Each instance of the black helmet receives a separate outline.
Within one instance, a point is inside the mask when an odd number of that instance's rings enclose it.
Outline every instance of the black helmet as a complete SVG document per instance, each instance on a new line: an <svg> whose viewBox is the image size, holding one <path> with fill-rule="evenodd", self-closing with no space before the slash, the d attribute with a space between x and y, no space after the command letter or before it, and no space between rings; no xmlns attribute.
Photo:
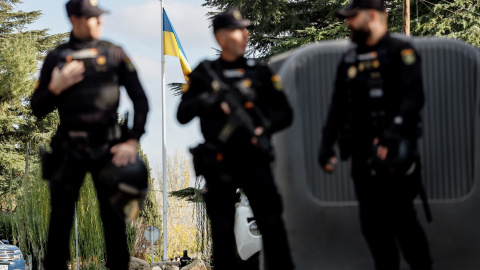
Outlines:
<svg viewBox="0 0 480 270"><path fill-rule="evenodd" d="M115 190L111 193L109 200L112 207L118 215L128 221L135 219L138 215L145 199L148 189L148 171L143 161L137 156L135 163L120 167L118 167L110 161L102 170L99 175L99 179L110 186Z"/></svg>

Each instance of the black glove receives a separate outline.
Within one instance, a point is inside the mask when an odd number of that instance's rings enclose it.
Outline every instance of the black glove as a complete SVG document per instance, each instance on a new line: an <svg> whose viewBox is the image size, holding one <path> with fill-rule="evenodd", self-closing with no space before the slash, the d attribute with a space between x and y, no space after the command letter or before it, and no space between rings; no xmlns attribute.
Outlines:
<svg viewBox="0 0 480 270"><path fill-rule="evenodd" d="M323 146L322 149L320 151L318 158L319 165L320 165L323 170L330 161L331 157L337 156L336 155L333 149L325 149Z"/></svg>

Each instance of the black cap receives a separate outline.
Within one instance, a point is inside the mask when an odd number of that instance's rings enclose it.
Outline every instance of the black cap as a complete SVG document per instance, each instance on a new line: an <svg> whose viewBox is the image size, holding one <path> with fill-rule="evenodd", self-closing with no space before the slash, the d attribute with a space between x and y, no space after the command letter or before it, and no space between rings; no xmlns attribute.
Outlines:
<svg viewBox="0 0 480 270"><path fill-rule="evenodd" d="M365 9L372 9L380 11L386 11L386 8L383 0L351 0L350 4L346 7L342 9L337 10L336 14L340 17L345 18L351 17L357 14L360 10Z"/></svg>
<svg viewBox="0 0 480 270"><path fill-rule="evenodd" d="M251 21L244 19L240 11L236 9L234 9L218 14L213 20L213 26L214 32L216 32L220 29L224 28L233 29L239 29L251 26L252 25Z"/></svg>
<svg viewBox="0 0 480 270"><path fill-rule="evenodd" d="M67 2L66 7L68 16L74 15L79 16L96 17L108 12L105 10L99 8L98 5L98 0L71 0Z"/></svg>

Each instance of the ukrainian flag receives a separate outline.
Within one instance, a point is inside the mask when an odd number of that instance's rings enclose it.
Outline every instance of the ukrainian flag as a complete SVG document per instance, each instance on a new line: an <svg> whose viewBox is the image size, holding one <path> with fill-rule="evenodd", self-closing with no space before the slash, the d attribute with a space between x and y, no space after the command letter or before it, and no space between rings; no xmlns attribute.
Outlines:
<svg viewBox="0 0 480 270"><path fill-rule="evenodd" d="M185 53L183 49L179 39L166 13L165 9L163 9L163 36L164 50L164 54L172 56L179 57L183 73L186 81L188 81L188 76L192 71L189 64Z"/></svg>

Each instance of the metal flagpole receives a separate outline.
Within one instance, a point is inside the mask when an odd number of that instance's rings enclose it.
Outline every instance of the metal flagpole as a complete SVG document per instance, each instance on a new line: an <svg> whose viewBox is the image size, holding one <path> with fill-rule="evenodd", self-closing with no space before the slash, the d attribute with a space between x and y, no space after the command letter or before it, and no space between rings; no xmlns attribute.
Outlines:
<svg viewBox="0 0 480 270"><path fill-rule="evenodd" d="M166 124L165 91L165 62L163 29L164 17L163 5L164 0L160 0L161 4L161 28L162 32L161 37L161 44L162 66L161 84L162 90L162 132L163 144L162 148L163 152L163 210L163 241L164 249L163 260L167 261L167 214L167 166L166 143Z"/></svg>
<svg viewBox="0 0 480 270"><path fill-rule="evenodd" d="M79 259L78 238L78 227L77 212L77 208L75 204L75 231L76 249L76 269L79 270Z"/></svg>

